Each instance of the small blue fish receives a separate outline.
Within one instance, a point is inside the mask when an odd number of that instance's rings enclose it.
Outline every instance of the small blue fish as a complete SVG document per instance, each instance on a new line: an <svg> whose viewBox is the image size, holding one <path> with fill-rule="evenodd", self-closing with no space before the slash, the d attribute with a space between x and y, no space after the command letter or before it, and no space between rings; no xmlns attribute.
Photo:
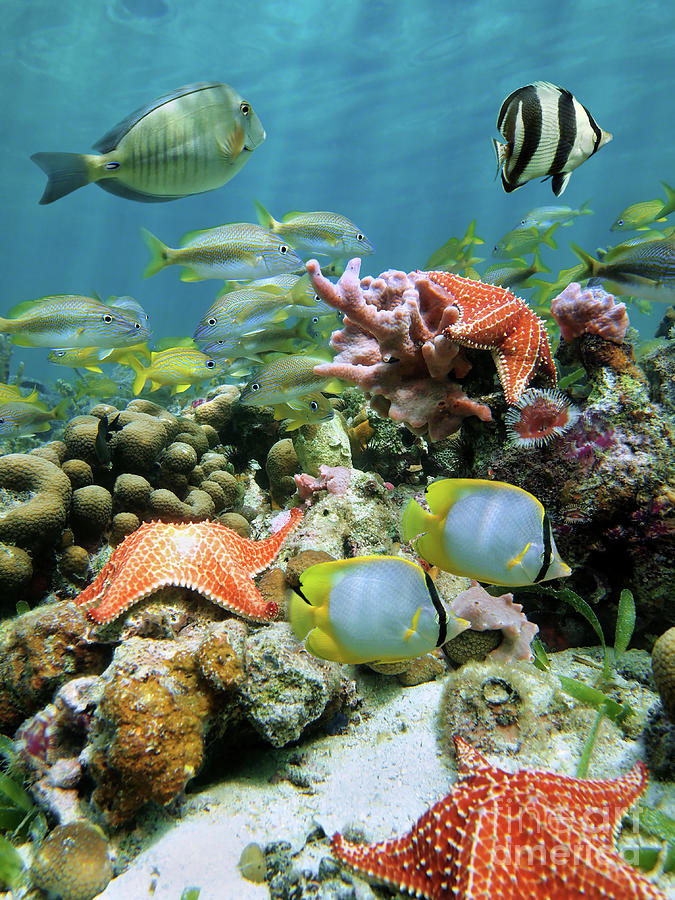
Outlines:
<svg viewBox="0 0 675 900"><path fill-rule="evenodd" d="M427 511L412 498L405 508L402 517L402 535L404 540L411 541L422 558L447 571L487 583L510 586L522 586L569 575L571 569L559 556L553 537L550 522L543 506L531 493L505 482L477 479L440 479L426 488L425 497L431 511Z"/></svg>
<svg viewBox="0 0 675 900"><path fill-rule="evenodd" d="M305 649L319 658L348 663L391 662L419 657L442 645L469 627L469 622L453 615L440 598L432 580L418 565L401 557L387 556L365 556L322 563L308 567L300 577L300 587L290 601L289 613L291 625L297 637L305 642Z"/></svg>

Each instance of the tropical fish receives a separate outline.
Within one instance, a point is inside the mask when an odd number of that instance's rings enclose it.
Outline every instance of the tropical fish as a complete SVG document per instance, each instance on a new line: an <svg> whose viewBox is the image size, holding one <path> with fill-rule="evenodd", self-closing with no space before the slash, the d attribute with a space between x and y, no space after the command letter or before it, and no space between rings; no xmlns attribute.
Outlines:
<svg viewBox="0 0 675 900"><path fill-rule="evenodd" d="M110 420L106 413L100 418L94 443L94 448L96 457L99 463L104 466L109 466L111 462L111 455L109 446L109 442L112 438L114 433L122 430L123 426L119 422L120 414L119 412Z"/></svg>
<svg viewBox="0 0 675 900"><path fill-rule="evenodd" d="M21 392L20 386L15 384L12 385L0 383L0 403L7 401L20 400L26 402L32 402L38 399L38 391L36 387L27 395L23 395Z"/></svg>
<svg viewBox="0 0 675 900"><path fill-rule="evenodd" d="M374 252L374 247L361 229L344 216L331 212L289 212L278 222L256 199L255 204L258 221L262 227L286 241L296 250L302 253L336 258L355 255L363 256Z"/></svg>
<svg viewBox="0 0 675 900"><path fill-rule="evenodd" d="M561 205L542 206L530 210L520 222L518 228L528 228L535 227L541 232L545 231L555 224L566 226L572 225L575 219L582 215L594 214L588 206L589 201L585 201L579 209Z"/></svg>
<svg viewBox="0 0 675 900"><path fill-rule="evenodd" d="M87 347L68 349L61 349L49 351L47 358L50 363L57 365L65 366L75 369L83 369L96 373L102 373L100 363L117 363L123 360L126 355L132 352L136 357L141 356L146 359L151 359L151 354L146 341L124 347L101 349L94 347Z"/></svg>
<svg viewBox="0 0 675 900"><path fill-rule="evenodd" d="M548 516L542 504L529 492L505 482L476 479L441 479L431 484L425 491L425 498L431 511L427 512L412 498L405 508L402 517L402 535L404 540L413 542L417 552L427 561L447 571L483 582L509 586L522 586L569 575L571 570L561 559L556 548Z"/></svg>
<svg viewBox="0 0 675 900"><path fill-rule="evenodd" d="M91 400L95 398L107 400L116 396L125 396L129 394L131 390L130 384L120 379L114 379L104 375L92 373L91 375L80 377L75 381L75 399L80 400L84 398Z"/></svg>
<svg viewBox="0 0 675 900"><path fill-rule="evenodd" d="M289 294L282 291L277 292L259 288L254 290L249 286L242 289L224 294L211 305L199 322L193 336L195 341L210 341L223 334L231 337L263 331L279 323L283 323L292 317L311 317L314 309L313 301L304 290L298 298L304 305L288 303Z"/></svg>
<svg viewBox="0 0 675 900"><path fill-rule="evenodd" d="M251 104L225 83L198 83L185 86L160 97L134 112L108 132L93 147L102 155L65 153L36 153L31 158L49 177L40 204L50 203L81 187L93 182L109 192L128 199L146 202L166 201L212 190L225 184L242 168L255 148L265 140L265 132Z"/></svg>
<svg viewBox="0 0 675 900"><path fill-rule="evenodd" d="M424 271L448 271L457 274L466 274L466 270L483 260L472 255L474 246L484 244L484 240L475 234L476 220L470 222L463 238L452 237L432 254L423 267Z"/></svg>
<svg viewBox="0 0 675 900"><path fill-rule="evenodd" d="M0 333L9 334L14 344L24 347L78 348L95 346L101 348L119 347L145 341L150 335L149 329L136 315L93 298L77 295L54 295L18 304L9 313L9 318L0 318Z"/></svg>
<svg viewBox="0 0 675 900"><path fill-rule="evenodd" d="M567 90L547 82L538 81L515 90L503 101L498 115L497 128L505 139L505 145L493 140L504 192L511 192L534 178L552 178L552 192L559 197L566 188L571 172L612 139L612 135L600 128L588 110Z"/></svg>
<svg viewBox="0 0 675 900"><path fill-rule="evenodd" d="M287 403L272 405L275 420L283 420L286 432L296 430L305 424L319 424L331 420L334 416L334 409L329 400L321 393L303 395L292 399Z"/></svg>
<svg viewBox="0 0 675 900"><path fill-rule="evenodd" d="M316 393L321 390L342 390L342 386L337 380L314 374L314 367L325 362L327 359L301 355L284 355L260 368L241 391L240 403L261 407L290 402L299 396Z"/></svg>
<svg viewBox="0 0 675 900"><path fill-rule="evenodd" d="M535 253L541 244L545 244L553 249L557 249L557 245L554 241L552 235L559 226L555 223L544 232L540 232L536 227L523 228L519 227L509 232L501 238L493 248L493 256L503 258L516 258L531 253Z"/></svg>
<svg viewBox="0 0 675 900"><path fill-rule="evenodd" d="M289 614L291 626L297 637L305 642L305 649L318 658L348 663L383 663L415 658L439 647L468 628L470 623L453 615L440 597L430 576L418 565L401 557L387 556L365 556L322 563L308 567L300 576L300 585L290 600Z"/></svg>
<svg viewBox="0 0 675 900"><path fill-rule="evenodd" d="M151 392L163 386L172 386L172 394L184 392L192 385L211 377L219 371L221 364L198 350L176 346L160 352L152 352L150 365L146 367L130 354L127 361L134 371L135 377L132 389L135 396L141 392L147 380L151 381Z"/></svg>
<svg viewBox="0 0 675 900"><path fill-rule="evenodd" d="M580 278L597 278L611 283L613 292L663 302L672 302L675 297L675 235L662 240L650 240L628 246L623 249L619 246L611 249L600 261L595 259L576 245L571 243L572 249L582 261L584 267Z"/></svg>
<svg viewBox="0 0 675 900"><path fill-rule="evenodd" d="M522 285L535 274L552 271L542 263L537 250L532 264L528 264L524 259L518 258L488 267L481 275L480 280L484 283L498 285L509 289L515 286Z"/></svg>
<svg viewBox="0 0 675 900"><path fill-rule="evenodd" d="M302 260L287 243L256 225L247 223L233 223L214 228L190 232L183 237L180 248L170 248L146 229L142 229L143 238L151 253L151 260L143 275L147 278L171 264L185 267L181 275L182 281L196 281L212 278L221 278L235 280L246 280L299 270L302 266Z"/></svg>
<svg viewBox="0 0 675 900"><path fill-rule="evenodd" d="M646 228L656 222L666 221L666 217L675 211L675 190L666 183L661 182L666 194L666 202L657 199L635 203L623 210L614 222L610 230L615 231L636 230Z"/></svg>
<svg viewBox="0 0 675 900"><path fill-rule="evenodd" d="M56 405L53 409L49 409L45 403L37 399L37 390L28 397L23 399L13 399L9 398L0 400L0 437L15 437L21 435L32 435L50 430L54 419L64 419L70 404L70 399L66 398Z"/></svg>

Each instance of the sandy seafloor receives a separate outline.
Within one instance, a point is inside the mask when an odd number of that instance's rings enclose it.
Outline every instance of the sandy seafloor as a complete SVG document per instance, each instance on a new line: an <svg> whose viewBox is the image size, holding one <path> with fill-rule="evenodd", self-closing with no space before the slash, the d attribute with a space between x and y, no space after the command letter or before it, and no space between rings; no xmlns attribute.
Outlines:
<svg viewBox="0 0 675 900"><path fill-rule="evenodd" d="M100 896L102 900L178 900L186 886L200 887L199 900L262 900L271 896L267 884L253 884L241 877L237 865L243 848L250 842L289 841L294 852L302 849L309 835L319 825L328 836L349 826L361 829L370 841L403 834L428 807L447 793L456 777L454 755L445 751L437 713L446 678L412 687L401 687L395 679L350 666L363 700L357 719L343 734L317 736L286 748L255 751L227 780L185 798L180 820L171 822L168 816L147 840L147 845L124 873L115 878ZM588 777L613 777L627 770L640 755L637 743L621 739L619 731L611 726L599 738ZM578 753L585 736L569 732L552 737L547 765L573 775ZM322 857L331 856L327 842L311 843L294 862L295 868L316 873ZM309 775L310 787L302 790L287 780L274 778L299 751L303 757L303 771ZM652 782L644 798L674 816L675 800L668 784ZM388 893L374 893L366 882L354 877L355 900L370 900ZM671 875L659 884L669 898L675 898L675 878ZM492 756L490 761L512 771L521 767L517 760L500 760ZM327 900L339 896L329 882L315 895Z"/></svg>

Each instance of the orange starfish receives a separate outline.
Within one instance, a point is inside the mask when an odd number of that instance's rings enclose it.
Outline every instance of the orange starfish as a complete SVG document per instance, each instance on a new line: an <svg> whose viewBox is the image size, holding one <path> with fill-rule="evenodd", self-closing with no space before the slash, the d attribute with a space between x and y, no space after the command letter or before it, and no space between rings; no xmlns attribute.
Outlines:
<svg viewBox="0 0 675 900"><path fill-rule="evenodd" d="M96 578L75 600L80 605L91 604L88 614L98 623L113 621L133 604L166 586L178 586L194 590L221 606L253 621L267 621L276 618L278 607L274 601L265 601L251 579L273 561L286 537L297 525L302 517L301 509L293 508L286 523L272 535L260 541L251 540L216 522L169 523L154 521L143 524L116 547L107 563Z"/></svg>
<svg viewBox="0 0 675 900"><path fill-rule="evenodd" d="M445 328L444 334L459 345L472 348L490 350L493 354L502 386L509 404L514 404L537 371L541 370L556 386L557 376L544 323L522 300L504 288L472 280L446 272L433 271L425 273L429 279L444 288L451 296L451 304L457 308L460 314L457 321Z"/></svg>
<svg viewBox="0 0 675 900"><path fill-rule="evenodd" d="M490 765L485 758L461 737L454 737L459 765L459 778L451 793L429 809L407 835L370 846L350 844L338 833L331 839L334 855L363 875L426 900L572 900L583 896L584 900L664 900L664 896L647 878L625 862L613 847L623 814L647 786L646 767L640 762L622 777L614 780L585 780L527 769L511 774Z"/></svg>

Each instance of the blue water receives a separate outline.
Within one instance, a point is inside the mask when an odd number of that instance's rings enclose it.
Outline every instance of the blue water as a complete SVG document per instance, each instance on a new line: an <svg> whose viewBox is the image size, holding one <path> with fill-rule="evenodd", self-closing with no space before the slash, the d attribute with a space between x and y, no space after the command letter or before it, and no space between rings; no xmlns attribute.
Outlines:
<svg viewBox="0 0 675 900"><path fill-rule="evenodd" d="M483 2L304 0L235 3L218 0L110 0L92 3L84 0L3 0L0 69L4 90L1 170L4 226L2 314L19 301L61 292L133 295L148 309L156 337L190 333L217 291L218 283L181 284L176 267L143 281L147 252L138 232L143 225L174 246L185 231L233 221L255 221L252 199L256 196L277 217L290 209L328 209L344 213L364 229L377 248L362 270L373 275L387 268L415 269L451 235L461 235L473 217L488 249L532 207L556 202L548 183L533 182L507 196L494 178L496 165L491 140L500 103L510 91L535 79L551 80L571 90L615 140L575 172L560 202L576 207L589 198L596 213L559 232L561 251L543 253L554 272L575 262L566 246L570 238L590 251L611 241L609 226L626 204L663 195L659 180L673 181L673 95L670 71L675 54L675 5L658 2L528 2L501 4ZM251 102L267 132L267 138L234 180L215 192L165 204L138 204L89 186L49 206L38 206L46 176L28 159L34 151L85 151L115 123L151 99L184 84L202 80L227 81ZM26 377L63 377L65 370L48 367L45 350L16 350L13 364L24 359ZM663 307L648 318L630 314L647 338Z"/></svg>

